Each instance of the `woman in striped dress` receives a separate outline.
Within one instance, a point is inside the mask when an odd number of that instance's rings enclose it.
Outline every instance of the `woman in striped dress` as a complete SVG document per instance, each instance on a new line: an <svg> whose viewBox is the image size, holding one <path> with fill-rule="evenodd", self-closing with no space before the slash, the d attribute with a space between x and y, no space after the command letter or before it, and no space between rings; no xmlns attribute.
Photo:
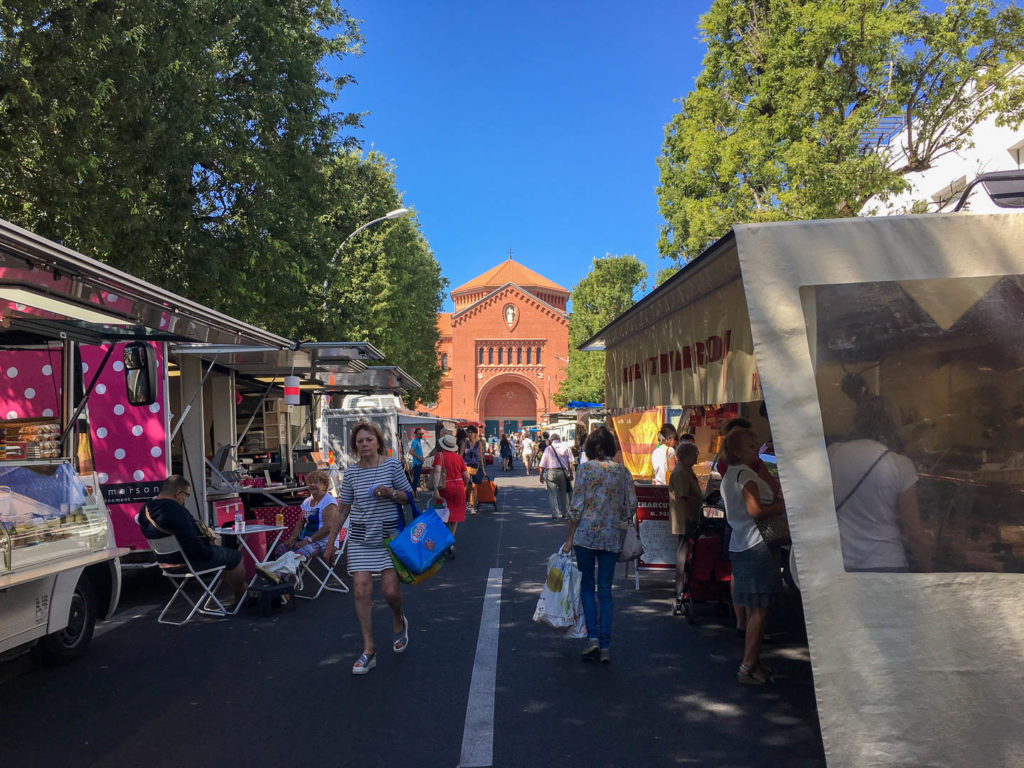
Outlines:
<svg viewBox="0 0 1024 768"><path fill-rule="evenodd" d="M376 652L372 630L372 611L373 573L380 573L382 592L393 614L393 649L395 653L405 652L409 642L408 622L403 612L400 584L385 542L397 530L399 510L396 505L410 503L412 488L398 459L385 457L384 436L375 424L362 422L353 429L350 440L350 448L358 457L358 462L345 470L339 497L338 531L333 531L325 558L330 563L337 534L346 519L351 515L348 536L348 570L353 579L355 607L363 641L363 651L352 667L352 674L366 674L376 666Z"/></svg>

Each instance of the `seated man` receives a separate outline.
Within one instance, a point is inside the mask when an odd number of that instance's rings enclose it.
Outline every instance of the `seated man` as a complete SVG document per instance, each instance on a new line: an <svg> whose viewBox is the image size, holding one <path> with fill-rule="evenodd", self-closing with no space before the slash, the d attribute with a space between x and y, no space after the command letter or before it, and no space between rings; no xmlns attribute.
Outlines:
<svg viewBox="0 0 1024 768"><path fill-rule="evenodd" d="M153 499L146 503L137 518L144 536L148 539L159 539L173 534L195 570L199 571L224 565L223 579L231 587L236 604L243 598L246 590L245 576L241 552L210 544L203 535L195 519L183 505L191 492L189 482L180 475L171 475L162 484L160 493ZM157 560L162 569L182 568L184 564L180 554L158 555Z"/></svg>

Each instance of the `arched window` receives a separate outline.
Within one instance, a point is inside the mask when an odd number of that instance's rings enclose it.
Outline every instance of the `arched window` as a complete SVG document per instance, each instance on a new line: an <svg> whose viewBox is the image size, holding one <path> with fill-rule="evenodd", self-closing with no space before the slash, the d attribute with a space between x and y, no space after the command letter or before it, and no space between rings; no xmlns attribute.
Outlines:
<svg viewBox="0 0 1024 768"><path fill-rule="evenodd" d="M441 355L441 367L442 371L448 371L448 356L446 352Z"/></svg>
<svg viewBox="0 0 1024 768"><path fill-rule="evenodd" d="M503 361L503 350L502 348L498 348L498 356L497 360L499 365L501 365Z"/></svg>
<svg viewBox="0 0 1024 768"><path fill-rule="evenodd" d="M488 364L491 365L494 363L494 348L488 348Z"/></svg>
<svg viewBox="0 0 1024 768"><path fill-rule="evenodd" d="M542 364L541 363L541 349L542 348L538 347L535 352L535 363L538 365Z"/></svg>
<svg viewBox="0 0 1024 768"><path fill-rule="evenodd" d="M532 351L531 348L527 348L526 353L526 364L529 365L531 364L531 355Z"/></svg>
<svg viewBox="0 0 1024 768"><path fill-rule="evenodd" d="M479 363L481 366L484 362L484 348L480 348L479 351Z"/></svg>
<svg viewBox="0 0 1024 768"><path fill-rule="evenodd" d="M516 357L516 363L517 365L521 365L523 361L522 348L518 348L516 352L517 352Z"/></svg>

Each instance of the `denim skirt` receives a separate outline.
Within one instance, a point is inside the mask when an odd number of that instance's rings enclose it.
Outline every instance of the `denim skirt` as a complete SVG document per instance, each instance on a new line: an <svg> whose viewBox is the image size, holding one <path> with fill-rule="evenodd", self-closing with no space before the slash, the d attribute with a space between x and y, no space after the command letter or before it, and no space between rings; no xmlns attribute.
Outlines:
<svg viewBox="0 0 1024 768"><path fill-rule="evenodd" d="M738 606L768 608L773 607L780 597L782 584L780 570L774 556L763 541L753 547L739 552L731 552L732 574L734 585L733 602Z"/></svg>

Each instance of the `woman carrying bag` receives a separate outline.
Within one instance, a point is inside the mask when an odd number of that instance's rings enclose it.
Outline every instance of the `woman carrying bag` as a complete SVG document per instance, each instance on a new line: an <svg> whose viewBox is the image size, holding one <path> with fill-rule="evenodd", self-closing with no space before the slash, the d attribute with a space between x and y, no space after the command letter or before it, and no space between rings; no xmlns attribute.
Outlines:
<svg viewBox="0 0 1024 768"><path fill-rule="evenodd" d="M583 659L592 660L598 657L605 663L610 662L610 638L612 622L612 583L626 528L636 511L637 502L632 476L623 465L615 462L616 445L612 434L603 426L589 435L583 447L589 460L579 468L574 492L569 510L570 528L562 552L567 553L575 547L577 565L581 573L581 599L588 637L582 652Z"/></svg>
<svg viewBox="0 0 1024 768"><path fill-rule="evenodd" d="M328 562L332 562L338 531L351 514L347 546L348 570L353 579L355 608L362 636L363 651L351 668L354 675L364 675L376 666L376 652L372 629L372 612L373 574L380 573L382 592L392 612L393 652L402 653L407 649L409 640L408 622L403 612L399 579L385 543L398 529L396 506L411 503L412 488L399 460L385 456L384 436L379 427L369 422L361 422L354 427L350 439L350 449L359 461L345 470L339 495L339 513L323 558Z"/></svg>
<svg viewBox="0 0 1024 768"><path fill-rule="evenodd" d="M442 436L438 443L440 449L435 456L433 471L434 502L443 502L447 506L449 515L447 525L454 537L458 523L465 521L466 507L466 488L470 481L470 477L463 459L458 453L458 446L454 435L447 434ZM455 560L455 548L453 546L446 556L449 560Z"/></svg>

